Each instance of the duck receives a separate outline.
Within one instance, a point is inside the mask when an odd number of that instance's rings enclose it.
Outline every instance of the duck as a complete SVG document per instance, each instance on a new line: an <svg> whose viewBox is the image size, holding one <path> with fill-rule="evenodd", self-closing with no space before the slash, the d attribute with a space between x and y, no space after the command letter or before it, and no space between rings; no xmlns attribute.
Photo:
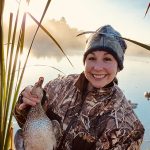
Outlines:
<svg viewBox="0 0 150 150"><path fill-rule="evenodd" d="M19 136L16 135L16 137L15 141L17 141L15 146L16 148L16 150L53 150L56 148L56 139L54 131L55 130L53 124L52 126L52 121L48 118L41 104L42 103L39 103L34 106L31 107L27 116L27 119L22 129L22 133L20 132L17 133ZM40 77L38 81L36 82L32 88L31 93L32 95L36 95L37 96L42 100L43 94L42 83L43 85L44 79L43 77ZM18 136L19 138L19 139L17 138ZM18 146L18 149L17 148Z"/></svg>

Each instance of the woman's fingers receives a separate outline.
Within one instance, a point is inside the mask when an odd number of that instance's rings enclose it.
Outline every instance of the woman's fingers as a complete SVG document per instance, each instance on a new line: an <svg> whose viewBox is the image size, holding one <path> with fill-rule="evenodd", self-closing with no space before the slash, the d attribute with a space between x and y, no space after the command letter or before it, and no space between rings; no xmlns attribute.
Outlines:
<svg viewBox="0 0 150 150"><path fill-rule="evenodd" d="M26 108L27 105L25 103L21 103L23 104L20 104L19 109L22 110L25 108Z"/></svg>
<svg viewBox="0 0 150 150"><path fill-rule="evenodd" d="M26 107L30 105L31 106L35 106L37 103L33 101L32 101L29 99L23 97L23 102L24 103L20 104L19 109L22 110L26 108Z"/></svg>
<svg viewBox="0 0 150 150"><path fill-rule="evenodd" d="M38 97L37 95L32 95L31 92L32 88L33 87L29 86L27 87L26 87L24 91L22 93L23 98L25 98L37 103L39 103L41 101ZM23 100L23 102L24 102L24 101Z"/></svg>
<svg viewBox="0 0 150 150"><path fill-rule="evenodd" d="M29 91L29 93L25 91L23 93L22 91L23 101L24 102L25 102L24 99L25 98L30 100L31 101L38 103L40 102L40 100L36 95L32 95Z"/></svg>
<svg viewBox="0 0 150 150"><path fill-rule="evenodd" d="M25 97L23 97L23 103L27 105L35 106L37 103L38 102L31 100L33 99L29 99Z"/></svg>
<svg viewBox="0 0 150 150"><path fill-rule="evenodd" d="M39 96L33 95L31 94L32 86L27 86L29 87L26 87L24 91L21 92L23 93L21 93L23 97L22 98L23 102L24 103L20 104L19 109L22 110L26 108L26 107L30 105L31 106L35 106L38 102L39 104L41 100L37 97Z"/></svg>

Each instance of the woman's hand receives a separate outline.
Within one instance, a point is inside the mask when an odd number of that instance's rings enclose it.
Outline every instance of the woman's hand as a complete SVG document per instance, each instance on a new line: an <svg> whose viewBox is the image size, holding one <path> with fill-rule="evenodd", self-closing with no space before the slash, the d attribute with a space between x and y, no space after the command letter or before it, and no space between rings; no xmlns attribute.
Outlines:
<svg viewBox="0 0 150 150"><path fill-rule="evenodd" d="M20 104L19 109L22 110L26 108L28 106L35 106L36 104L41 102L41 98L36 95L33 95L31 94L32 86L28 86L22 91L21 96L22 94L22 99L23 103Z"/></svg>

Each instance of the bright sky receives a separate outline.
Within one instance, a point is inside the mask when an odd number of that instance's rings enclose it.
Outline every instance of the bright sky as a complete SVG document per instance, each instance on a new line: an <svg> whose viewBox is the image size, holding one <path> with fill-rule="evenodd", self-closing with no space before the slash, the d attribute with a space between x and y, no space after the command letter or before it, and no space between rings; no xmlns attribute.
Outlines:
<svg viewBox="0 0 150 150"><path fill-rule="evenodd" d="M150 9L145 19L144 16L145 12L150 1L150 0L52 0L50 5L46 17L45 15L45 20L48 19L59 19L64 16L66 20L69 25L76 28L87 31L88 30L95 30L101 26L106 24L110 24L117 30L122 34L122 36L126 37L143 42L144 43L150 44ZM30 12L37 18L39 18L46 2L48 2L45 0L29 0L33 3L31 5ZM17 9L17 2L14 0L4 0L6 1L6 5L8 6L6 10L16 11ZM8 15L6 15L5 20L8 20ZM22 8L26 8L24 3ZM32 24L32 22L30 19L30 24ZM26 0L21 0L24 1Z"/></svg>

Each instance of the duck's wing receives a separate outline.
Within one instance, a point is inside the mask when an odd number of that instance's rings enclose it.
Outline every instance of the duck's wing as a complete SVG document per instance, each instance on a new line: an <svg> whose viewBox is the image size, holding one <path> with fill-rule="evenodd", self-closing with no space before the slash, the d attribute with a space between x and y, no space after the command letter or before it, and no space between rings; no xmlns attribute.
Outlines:
<svg viewBox="0 0 150 150"><path fill-rule="evenodd" d="M23 138L22 129L18 129L15 135L14 139L14 143L16 150L25 150L24 146L24 142Z"/></svg>

